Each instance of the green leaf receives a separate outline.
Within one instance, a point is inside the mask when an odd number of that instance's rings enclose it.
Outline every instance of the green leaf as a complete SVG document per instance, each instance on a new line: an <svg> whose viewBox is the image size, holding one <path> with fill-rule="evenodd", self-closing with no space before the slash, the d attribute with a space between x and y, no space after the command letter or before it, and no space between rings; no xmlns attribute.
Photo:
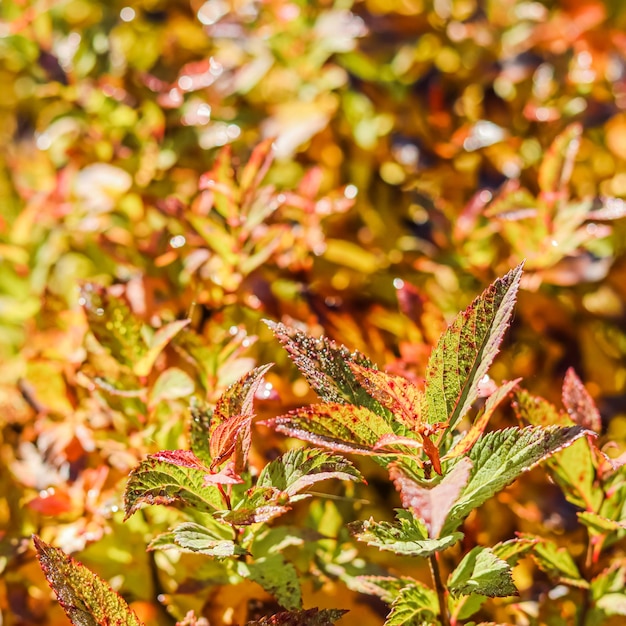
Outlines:
<svg viewBox="0 0 626 626"><path fill-rule="evenodd" d="M577 512L578 520L595 534L603 535L615 531L622 531L626 530L626 521L616 521L602 516L592 512L585 511L583 512Z"/></svg>
<svg viewBox="0 0 626 626"><path fill-rule="evenodd" d="M416 432L422 421L422 416L425 409L423 391L413 382L405 378L350 362L349 366L359 383L378 402L392 413L394 417L412 431Z"/></svg>
<svg viewBox="0 0 626 626"><path fill-rule="evenodd" d="M45 543L39 537L33 536L40 565L61 606L74 626L142 626L142 623L122 598L94 573L62 551Z"/></svg>
<svg viewBox="0 0 626 626"><path fill-rule="evenodd" d="M247 622L246 626L331 626L347 612L346 610L312 608L306 610L283 612L257 620Z"/></svg>
<svg viewBox="0 0 626 626"><path fill-rule="evenodd" d="M452 449L445 455L443 460L454 458L467 454L483 433L489 421L495 410L504 399L517 385L521 379L517 379L503 383L494 393L487 398L484 409L480 416L475 420L470 428Z"/></svg>
<svg viewBox="0 0 626 626"><path fill-rule="evenodd" d="M550 402L539 396L534 396L524 389L518 389L515 394L512 405L517 417L523 422L539 426L572 426L572 420L564 413L558 410Z"/></svg>
<svg viewBox="0 0 626 626"><path fill-rule="evenodd" d="M568 501L577 506L590 511L597 511L602 501L602 492L596 488L596 467L594 456L587 440L580 440L575 443L548 460L548 467L554 479L559 485ZM535 425L554 425L571 426L573 420L565 412L560 412L550 403L541 397L533 396L522 389L516 392L513 407L519 420ZM570 399L574 403L574 394L579 395L571 387L576 383L570 379L567 394Z"/></svg>
<svg viewBox="0 0 626 626"><path fill-rule="evenodd" d="M259 476L257 483L257 487L273 487L287 494L292 502L307 495L295 496L300 492L315 483L331 478L342 480L361 481L362 477L359 471L345 458L318 449L306 448L297 448L290 451L266 465Z"/></svg>
<svg viewBox="0 0 626 626"><path fill-rule="evenodd" d="M459 620L465 620L470 617L478 611L488 599L487 596L479 594L474 594L470 595L463 595L456 597L449 595L448 600L448 605L450 610L450 614L454 617L454 623L458 623Z"/></svg>
<svg viewBox="0 0 626 626"><path fill-rule="evenodd" d="M339 403L327 403L303 407L264 422L267 425L286 435L337 451L360 454L378 454L374 446L384 435L393 434L392 428L385 419L363 406Z"/></svg>
<svg viewBox="0 0 626 626"><path fill-rule="evenodd" d="M428 409L428 421L432 423L441 422L448 423L448 428L453 429L461 418L466 414L478 396L479 385L499 350L499 346L510 321L522 272L521 264L502 278L497 280L462 313L458 316L441 338L430 356L426 376L426 394Z"/></svg>
<svg viewBox="0 0 626 626"><path fill-rule="evenodd" d="M194 397L190 401L191 425L190 431L191 447L192 451L199 459L205 463L207 467L211 465L212 459L209 444L209 435L210 427L213 411L209 406Z"/></svg>
<svg viewBox="0 0 626 626"><path fill-rule="evenodd" d="M165 400L172 400L189 396L195 391L195 384L188 374L176 367L172 367L162 372L157 379L149 394L149 405L154 406L159 402Z"/></svg>
<svg viewBox="0 0 626 626"><path fill-rule="evenodd" d="M491 549L497 557L507 562L513 568L519 560L531 552L533 548L540 540L532 537L525 537L523 538L517 538L495 544Z"/></svg>
<svg viewBox="0 0 626 626"><path fill-rule="evenodd" d="M358 352L351 353L348 349L324 337L317 339L283 324L265 320L275 336L287 351L291 359L321 399L329 403L349 403L370 408L377 413L386 414L385 410L364 390L351 370L349 364L354 363L370 368L375 367L368 359Z"/></svg>
<svg viewBox="0 0 626 626"><path fill-rule="evenodd" d="M212 513L225 507L222 497L217 487L213 485L205 485L204 477L209 471L204 465L191 451L179 450L175 451L164 451L150 456L131 472L124 495L125 520L129 517L143 504L151 505L160 504L192 507L197 510Z"/></svg>
<svg viewBox="0 0 626 626"><path fill-rule="evenodd" d="M237 545L232 540L218 535L214 530L193 522L186 522L179 525L169 532L158 536L149 545L149 550L175 548L181 551L199 553L220 558L247 554L246 550ZM227 532L230 527L226 527Z"/></svg>
<svg viewBox="0 0 626 626"><path fill-rule="evenodd" d="M588 588L587 580L583 579L569 551L565 548L559 548L553 541L543 540L535 544L531 553L532 558L535 560L540 569L546 573L552 578L559 582L582 588Z"/></svg>
<svg viewBox="0 0 626 626"><path fill-rule="evenodd" d="M497 557L491 549L478 546L467 553L454 571L450 574L447 586L449 591L455 596L477 594L489 597L503 597L519 595L512 578L511 567L507 562Z"/></svg>
<svg viewBox="0 0 626 626"><path fill-rule="evenodd" d="M189 325L191 319L184 319L175 321L167 324L156 331L149 342L147 352L133 364L133 372L138 376L147 376L150 372L157 358L171 340L184 328Z"/></svg>
<svg viewBox="0 0 626 626"><path fill-rule="evenodd" d="M89 325L91 331L101 345L107 349L117 361L132 368L134 364L144 357L148 349L142 333L142 324L131 312L127 305L120 299L109 294L105 288L94 283L87 283L81 287L80 303L85 311Z"/></svg>
<svg viewBox="0 0 626 626"><path fill-rule="evenodd" d="M435 592L417 583L405 587L401 590L391 607L391 610L385 622L384 626L424 626L432 624L439 610L437 597Z"/></svg>
<svg viewBox="0 0 626 626"><path fill-rule="evenodd" d="M616 592L622 592L626 585L626 565L615 562L612 565L604 570L591 581L590 589L594 600L598 600L604 596Z"/></svg>
<svg viewBox="0 0 626 626"><path fill-rule="evenodd" d="M462 537L462 533L456 533L435 539L429 538L427 529L423 523L415 518L407 511L401 510L396 513L397 523L379 522L371 520L352 522L348 527L351 533L358 540L380 549L404 555L420 557L426 557L443 550L459 541Z"/></svg>
<svg viewBox="0 0 626 626"><path fill-rule="evenodd" d="M298 574L294 566L285 560L281 554L274 554L254 560L256 561L249 563L239 562L237 566L239 575L257 583L276 598L279 604L288 610L295 610L302 607L302 598Z"/></svg>
<svg viewBox="0 0 626 626"><path fill-rule="evenodd" d="M470 512L513 481L521 474L589 432L578 426L541 428L536 426L529 426L522 429L514 427L487 433L475 444L470 452L469 457L473 463L473 467L469 482L452 508L444 527L444 534L453 531Z"/></svg>
<svg viewBox="0 0 626 626"><path fill-rule="evenodd" d="M255 558L266 555L281 552L288 547L293 546L301 546L322 540L328 538L312 528L288 525L282 525L271 528L266 528L255 534L250 551Z"/></svg>

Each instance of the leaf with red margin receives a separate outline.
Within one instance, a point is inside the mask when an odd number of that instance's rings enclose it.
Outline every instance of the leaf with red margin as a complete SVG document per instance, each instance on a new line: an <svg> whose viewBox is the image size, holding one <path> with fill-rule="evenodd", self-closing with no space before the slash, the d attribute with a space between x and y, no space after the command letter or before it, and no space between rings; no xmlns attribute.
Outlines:
<svg viewBox="0 0 626 626"><path fill-rule="evenodd" d="M124 494L125 519L127 519L144 504L153 505L157 504L187 506L209 513L223 509L225 505L217 486L204 484L205 478L209 471L201 460L188 450L178 450L176 451L163 451L148 457L131 472Z"/></svg>
<svg viewBox="0 0 626 626"><path fill-rule="evenodd" d="M263 423L286 435L337 451L370 455L379 454L375 448L378 441L385 435L393 434L392 428L384 418L364 407L330 402L300 408L278 417L267 420Z"/></svg>
<svg viewBox="0 0 626 626"><path fill-rule="evenodd" d="M324 402L335 403L348 403L369 408L374 412L384 414L386 410L368 394L359 383L349 366L351 362L367 367L373 367L373 363L357 351L351 353L345 346L338 345L333 341L324 337L316 338L280 323L264 320L312 388Z"/></svg>
<svg viewBox="0 0 626 626"><path fill-rule="evenodd" d="M120 596L104 581L80 563L62 551L47 544L34 534L33 538L40 565L61 606L74 626L144 626L137 616Z"/></svg>
<svg viewBox="0 0 626 626"><path fill-rule="evenodd" d="M350 461L343 457L315 448L296 448L275 459L265 466L258 477L257 487L272 487L286 493L289 497L290 502L307 497L307 494L299 494L315 483L332 478L341 480L358 481L363 481L363 477Z"/></svg>
<svg viewBox="0 0 626 626"><path fill-rule="evenodd" d="M460 313L441 338L430 356L426 376L425 392L428 405L428 419L429 423L448 422L448 429L453 429L461 418L467 413L478 396L480 384L498 352L501 341L510 322L522 273L522 263L489 286L464 312Z"/></svg>
<svg viewBox="0 0 626 626"><path fill-rule="evenodd" d="M602 424L601 417L598 409L594 401L573 368L570 367L567 371L565 377L562 390L562 401L567 410L568 414L573 421L578 424L597 433L601 432Z"/></svg>
<svg viewBox="0 0 626 626"><path fill-rule="evenodd" d="M483 413L478 417L463 437L443 458L443 461L467 454L482 435L489 421L495 410L504 399L518 384L522 380L519 378L514 380L506 382L497 389L486 401Z"/></svg>
<svg viewBox="0 0 626 626"><path fill-rule="evenodd" d="M438 538L445 522L448 514L460 493L467 484L473 464L466 456L460 460L451 471L436 485L430 489L422 486L413 480L395 464L391 464L389 468L390 477L399 493L403 507L410 510L415 515L423 520L429 532L429 537Z"/></svg>

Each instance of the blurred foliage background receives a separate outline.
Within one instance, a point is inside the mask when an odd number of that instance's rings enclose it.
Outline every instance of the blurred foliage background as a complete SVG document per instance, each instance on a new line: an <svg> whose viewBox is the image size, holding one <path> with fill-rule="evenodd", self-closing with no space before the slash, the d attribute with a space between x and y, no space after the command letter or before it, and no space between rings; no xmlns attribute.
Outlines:
<svg viewBox="0 0 626 626"><path fill-rule="evenodd" d="M4 0L0 5L0 482L0 609L3 624L66 624L51 598L28 541L32 532L73 553L118 588L151 623L171 623L193 606L219 624L242 622L265 597L256 587L226 591L207 561L144 552L148 540L168 524L168 511L152 511L121 525L120 497L128 471L148 452L186 446L189 395L212 399L252 365L275 360L258 411L271 415L314 398L259 321L266 317L309 328L360 350L386 369L419 379L432 346L447 322L493 279L526 258L526 273L514 324L493 373L495 380L522 376L526 387L558 403L564 370L575 367L600 405L609 439L626 444L626 8L621 1L421 0L296 1L292 0L110 0ZM490 543L520 530L551 534L576 553L575 514L537 469L468 522L478 542ZM372 507L389 513L395 497L384 482L365 493L369 505L318 503L301 519L331 534ZM363 604L311 563L311 577L327 586L310 592L310 605L351 607L350 623L382 623L377 608ZM528 567L519 574L525 602L533 602L550 587ZM282 442L264 432L254 448L259 468ZM492 616L514 621L517 608L492 603ZM496 426L515 418L503 411Z"/></svg>

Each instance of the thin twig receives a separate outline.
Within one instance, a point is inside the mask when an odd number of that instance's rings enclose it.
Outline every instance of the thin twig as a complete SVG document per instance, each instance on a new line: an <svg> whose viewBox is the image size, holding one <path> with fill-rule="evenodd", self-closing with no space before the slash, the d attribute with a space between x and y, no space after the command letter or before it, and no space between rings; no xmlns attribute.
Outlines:
<svg viewBox="0 0 626 626"><path fill-rule="evenodd" d="M437 556L437 554L434 554L429 557L429 562L431 573L438 597L440 618L442 626L450 626L446 598L446 591L441 578Z"/></svg>

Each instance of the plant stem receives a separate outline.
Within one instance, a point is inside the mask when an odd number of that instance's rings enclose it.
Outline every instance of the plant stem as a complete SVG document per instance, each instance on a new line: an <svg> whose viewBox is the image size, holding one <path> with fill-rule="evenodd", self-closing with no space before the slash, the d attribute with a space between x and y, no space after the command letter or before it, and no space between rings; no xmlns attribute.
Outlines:
<svg viewBox="0 0 626 626"><path fill-rule="evenodd" d="M446 595L446 591L441 578L437 556L437 554L434 554L429 557L429 562L431 573L438 597L440 618L442 626L450 626L449 618L447 608Z"/></svg>

